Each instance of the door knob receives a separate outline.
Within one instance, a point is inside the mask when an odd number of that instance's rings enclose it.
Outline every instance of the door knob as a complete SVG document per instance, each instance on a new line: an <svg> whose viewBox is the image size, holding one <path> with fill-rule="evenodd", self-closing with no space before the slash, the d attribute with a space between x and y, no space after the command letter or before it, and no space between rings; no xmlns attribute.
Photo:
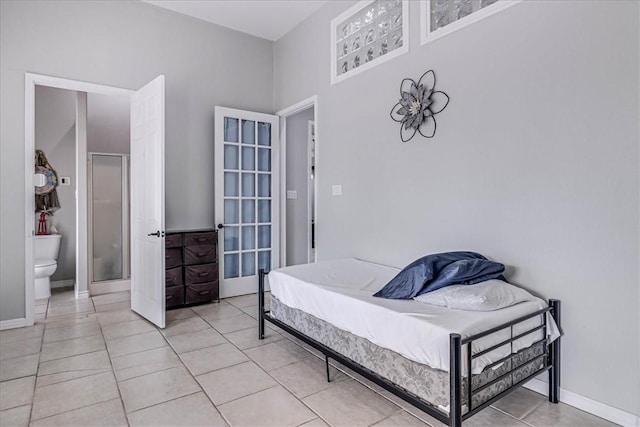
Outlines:
<svg viewBox="0 0 640 427"><path fill-rule="evenodd" d="M154 236L159 237L161 236L161 232L158 230L157 232L153 233L149 233L148 236Z"/></svg>
<svg viewBox="0 0 640 427"><path fill-rule="evenodd" d="M218 223L217 228L220 229L224 228L224 225L223 224L219 224Z"/></svg>

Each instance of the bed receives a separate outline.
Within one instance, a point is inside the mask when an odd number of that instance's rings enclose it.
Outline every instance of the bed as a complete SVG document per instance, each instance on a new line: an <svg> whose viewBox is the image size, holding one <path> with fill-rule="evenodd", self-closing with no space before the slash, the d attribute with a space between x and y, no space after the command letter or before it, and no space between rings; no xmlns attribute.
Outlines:
<svg viewBox="0 0 640 427"><path fill-rule="evenodd" d="M465 420L537 375L549 370L549 401L558 403L560 355L559 327L560 301L551 299L548 304L538 298L495 311L472 312L439 307L410 300L390 300L372 296L400 271L395 268L355 259L344 259L283 268L267 273L261 270L259 276L259 338L264 338L264 321L270 322L322 352L325 356L329 381L328 358L334 359L448 425L459 426ZM271 290L270 310L265 310L265 279L267 274Z"/></svg>

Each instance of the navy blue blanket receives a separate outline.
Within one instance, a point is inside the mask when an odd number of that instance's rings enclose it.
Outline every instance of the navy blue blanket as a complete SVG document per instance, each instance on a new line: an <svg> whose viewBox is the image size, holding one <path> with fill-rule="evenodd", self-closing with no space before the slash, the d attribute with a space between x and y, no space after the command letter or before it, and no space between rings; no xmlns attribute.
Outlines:
<svg viewBox="0 0 640 427"><path fill-rule="evenodd" d="M503 275L505 268L503 264L491 261L482 255L474 252L458 251L428 255L413 262L406 267L384 287L373 296L377 297L395 299L410 299L414 297L449 285L460 284L468 285L492 279L506 280Z"/></svg>

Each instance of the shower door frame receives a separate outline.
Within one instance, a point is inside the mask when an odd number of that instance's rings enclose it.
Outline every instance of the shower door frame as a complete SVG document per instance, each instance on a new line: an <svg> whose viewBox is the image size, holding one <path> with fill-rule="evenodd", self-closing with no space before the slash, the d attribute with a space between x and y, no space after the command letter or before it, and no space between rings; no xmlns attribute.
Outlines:
<svg viewBox="0 0 640 427"><path fill-rule="evenodd" d="M130 177L129 173L130 163L130 155L118 153L89 152L87 155L88 166L87 173L87 185L88 195L87 199L88 215L88 226L87 230L88 244L88 285L90 289L98 285L116 285L121 284L125 286L130 286L130 247L131 243L130 236L130 201L129 197L130 189ZM93 156L101 156L120 157L122 168L122 258L123 278L94 282L93 269L94 264L93 249Z"/></svg>

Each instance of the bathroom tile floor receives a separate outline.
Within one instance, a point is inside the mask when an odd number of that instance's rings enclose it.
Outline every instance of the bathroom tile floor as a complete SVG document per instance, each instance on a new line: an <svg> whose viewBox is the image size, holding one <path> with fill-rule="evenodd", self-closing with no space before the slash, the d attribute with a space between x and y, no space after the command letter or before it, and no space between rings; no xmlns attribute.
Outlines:
<svg viewBox="0 0 640 427"><path fill-rule="evenodd" d="M332 367L332 382L326 383L323 359L277 328L267 328L265 341L256 339L257 296L253 295L230 298L217 303L168 311L165 330L160 330L130 310L130 296L127 292L103 295L76 301L72 292L55 292L50 299L36 302L37 321L34 327L0 331L0 426L227 426L438 426L442 424L339 365ZM607 426L611 423L564 404L550 405L544 396L525 389L520 389L465 422L469 426Z"/></svg>

